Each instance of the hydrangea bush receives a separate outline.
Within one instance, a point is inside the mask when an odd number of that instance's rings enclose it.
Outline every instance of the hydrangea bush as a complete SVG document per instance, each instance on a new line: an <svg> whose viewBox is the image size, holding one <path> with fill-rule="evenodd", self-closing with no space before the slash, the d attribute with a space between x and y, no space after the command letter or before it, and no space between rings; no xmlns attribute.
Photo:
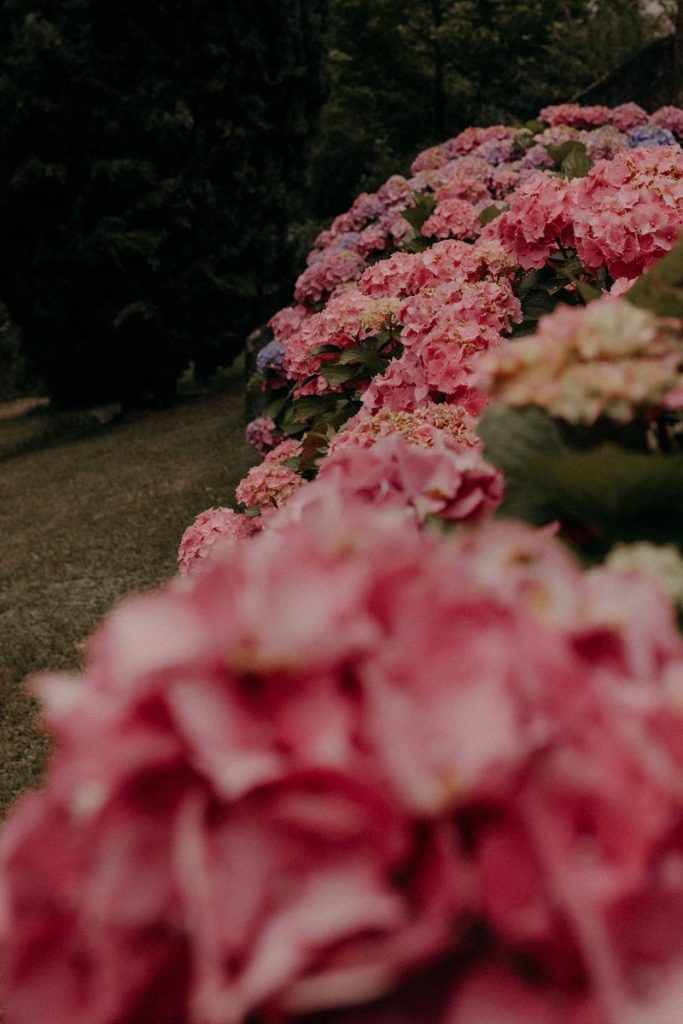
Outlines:
<svg viewBox="0 0 683 1024"><path fill-rule="evenodd" d="M683 650L675 606L682 603L683 399L683 112L669 106L651 116L634 104L610 107L549 106L527 127L472 128L418 156L408 179L395 175L373 195L363 195L317 239L290 306L276 315L257 366L264 407L246 431L262 459L237 487L235 509L209 509L188 528L180 544L180 575L159 591L123 602L90 641L82 679L48 676L32 683L56 743L45 788L21 799L0 834L0 942L7 1024L657 1024L680 1024L683 1011Z"/></svg>

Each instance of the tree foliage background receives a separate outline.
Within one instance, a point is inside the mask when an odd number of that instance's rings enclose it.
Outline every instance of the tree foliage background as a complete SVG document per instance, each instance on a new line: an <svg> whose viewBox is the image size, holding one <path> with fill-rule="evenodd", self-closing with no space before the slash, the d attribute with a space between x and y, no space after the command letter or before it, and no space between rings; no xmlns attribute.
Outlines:
<svg viewBox="0 0 683 1024"><path fill-rule="evenodd" d="M630 0L234 0L227 5L198 0L6 0L0 7L0 293L21 333L29 366L57 401L69 406L118 399L130 405L172 395L179 374L191 359L200 373L229 362L241 347L243 336L286 300L302 253L323 221L346 208L359 189L377 187L389 174L405 169L416 151L473 123L525 120L544 103L570 98L662 31L662 15Z"/></svg>

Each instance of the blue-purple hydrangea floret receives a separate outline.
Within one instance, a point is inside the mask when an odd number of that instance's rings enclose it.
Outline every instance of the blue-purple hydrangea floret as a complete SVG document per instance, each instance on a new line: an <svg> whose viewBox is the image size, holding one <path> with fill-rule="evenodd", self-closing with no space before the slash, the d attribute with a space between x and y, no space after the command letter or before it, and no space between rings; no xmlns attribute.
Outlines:
<svg viewBox="0 0 683 1024"><path fill-rule="evenodd" d="M271 369L279 371L283 368L284 355L285 351L284 346L276 340L272 340L263 347L257 354L256 363L257 369L259 373L265 373L267 369Z"/></svg>
<svg viewBox="0 0 683 1024"><path fill-rule="evenodd" d="M659 145L676 145L677 141L673 133L663 128L653 125L641 125L631 130L628 134L628 140L630 148Z"/></svg>

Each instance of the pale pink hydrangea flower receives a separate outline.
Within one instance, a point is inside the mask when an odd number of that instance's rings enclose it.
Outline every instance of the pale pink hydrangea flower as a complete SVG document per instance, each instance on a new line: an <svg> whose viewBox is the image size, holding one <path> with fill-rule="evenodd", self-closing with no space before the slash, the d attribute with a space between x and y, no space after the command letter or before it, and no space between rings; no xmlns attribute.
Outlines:
<svg viewBox="0 0 683 1024"><path fill-rule="evenodd" d="M463 239L474 239L479 235L481 228L476 208L469 202L459 199L444 199L439 202L431 215L424 223L421 230L424 236L442 239L450 238Z"/></svg>
<svg viewBox="0 0 683 1024"><path fill-rule="evenodd" d="M345 500L361 500L380 507L401 508L422 523L430 516L452 522L479 522L491 515L503 498L503 479L500 471L484 462L478 451L451 444L449 436L437 430L432 432L431 445L415 444L411 438L399 430L379 438L370 446L341 446L322 460L319 475L321 483L333 485Z"/></svg>
<svg viewBox="0 0 683 1024"><path fill-rule="evenodd" d="M458 135L444 144L447 153L450 158L471 153L475 149L485 143L517 138L518 130L510 126L496 125L484 128L478 127L468 127Z"/></svg>
<svg viewBox="0 0 683 1024"><path fill-rule="evenodd" d="M440 169L437 176L438 182L435 192L437 201L448 198L462 199L472 203L477 203L490 198L490 185L493 168L484 160L476 156L467 156L450 161Z"/></svg>
<svg viewBox="0 0 683 1024"><path fill-rule="evenodd" d="M295 334L312 314L311 308L298 304L282 309L272 317L268 324L273 333L275 340L286 346L290 337Z"/></svg>
<svg viewBox="0 0 683 1024"><path fill-rule="evenodd" d="M448 157L442 145L436 145L424 151L417 156L411 166L411 173L414 175L421 171L438 169L447 162Z"/></svg>
<svg viewBox="0 0 683 1024"><path fill-rule="evenodd" d="M331 455L345 447L369 447L382 437L398 432L411 443L425 447L433 447L436 437L442 437L450 444L460 447L480 449L481 442L474 430L474 420L466 410L456 405L429 402L412 412L403 411L381 410L372 416L362 411L346 423L343 429L332 438L328 450Z"/></svg>
<svg viewBox="0 0 683 1024"><path fill-rule="evenodd" d="M330 249L321 254L298 278L295 287L295 297L298 303L313 305L332 293L338 285L358 280L366 266L365 260L356 252L340 249Z"/></svg>
<svg viewBox="0 0 683 1024"><path fill-rule="evenodd" d="M402 204L410 204L412 201L412 190L410 185L406 178L400 175L393 175L378 189L377 196L386 208Z"/></svg>
<svg viewBox="0 0 683 1024"><path fill-rule="evenodd" d="M374 297L402 297L412 293L415 289L414 282L414 276L416 268L420 261L419 255L399 252L368 267L364 272L358 283L359 290L367 295Z"/></svg>
<svg viewBox="0 0 683 1024"><path fill-rule="evenodd" d="M521 181L523 176L521 165L501 165L496 167L492 175L491 182L491 189L493 198L500 200L506 199L517 187Z"/></svg>
<svg viewBox="0 0 683 1024"><path fill-rule="evenodd" d="M607 296L584 308L560 307L540 321L538 333L499 350L485 360L484 371L488 378L487 391L495 399L512 406L535 405L568 422L590 424L602 416L621 422L630 422L642 408L660 405L683 384L683 340L678 327L617 297Z"/></svg>
<svg viewBox="0 0 683 1024"><path fill-rule="evenodd" d="M261 528L257 519L240 514L229 508L210 508L198 515L191 525L187 527L182 536L178 552L178 569L181 574L185 575L201 571L206 567L208 556L224 551L238 541L251 536Z"/></svg>
<svg viewBox="0 0 683 1024"><path fill-rule="evenodd" d="M544 145L537 142L527 150L520 162L522 169L546 169L555 167L555 162Z"/></svg>
<svg viewBox="0 0 683 1024"><path fill-rule="evenodd" d="M236 497L238 502L248 508L258 508L279 507L287 501L298 487L304 483L304 479L293 469L283 464L287 460L298 457L301 452L301 442L288 438L267 454L262 463L252 468L236 488Z"/></svg>
<svg viewBox="0 0 683 1024"><path fill-rule="evenodd" d="M628 136L612 125L606 125L595 130L581 132L579 139L585 146L587 154L591 160L611 159L618 153L623 152L629 148Z"/></svg>
<svg viewBox="0 0 683 1024"><path fill-rule="evenodd" d="M580 129L564 124L559 124L548 128L535 136L536 144L543 146L547 152L547 147L554 146L560 146L569 141L579 141L581 136Z"/></svg>

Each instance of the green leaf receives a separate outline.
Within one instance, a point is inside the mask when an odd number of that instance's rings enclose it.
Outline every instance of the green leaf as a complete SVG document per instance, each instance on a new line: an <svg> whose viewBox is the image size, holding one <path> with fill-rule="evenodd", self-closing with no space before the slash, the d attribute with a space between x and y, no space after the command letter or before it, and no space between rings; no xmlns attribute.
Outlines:
<svg viewBox="0 0 683 1024"><path fill-rule="evenodd" d="M366 368L373 375L382 371L387 362L375 351L358 347L353 347L344 351L339 358L337 365L353 365Z"/></svg>
<svg viewBox="0 0 683 1024"><path fill-rule="evenodd" d="M586 452L567 452L558 455L540 454L530 459L524 471L528 484L556 515L570 517L583 523L600 527L610 541L645 539L680 542L683 538L683 454L648 454L630 451L611 445L604 445Z"/></svg>
<svg viewBox="0 0 683 1024"><path fill-rule="evenodd" d="M577 280L575 283L577 291L586 305L593 301L602 297L603 291L596 287L584 281Z"/></svg>
<svg viewBox="0 0 683 1024"><path fill-rule="evenodd" d="M569 180L586 176L594 164L588 155L585 144L575 141L567 141L561 145L547 147L550 154L555 161L559 175Z"/></svg>
<svg viewBox="0 0 683 1024"><path fill-rule="evenodd" d="M340 347L335 345L325 344L314 349L309 353L313 356L316 356L330 354L335 354L341 351Z"/></svg>
<svg viewBox="0 0 683 1024"><path fill-rule="evenodd" d="M348 382L355 378L359 377L358 365L345 365L333 364L331 365L322 367L321 373L332 386L340 385Z"/></svg>
<svg viewBox="0 0 683 1024"><path fill-rule="evenodd" d="M424 224L432 214L436 206L436 201L432 195L417 192L412 194L415 205L402 211L402 216L414 230L419 235Z"/></svg>
<svg viewBox="0 0 683 1024"><path fill-rule="evenodd" d="M481 225L484 226L492 222L509 209L509 204L506 203L501 205L493 204L489 205L480 213L478 218Z"/></svg>
<svg viewBox="0 0 683 1024"><path fill-rule="evenodd" d="M545 496L528 486L527 468L531 460L540 455L556 455L567 450L557 424L545 413L536 407L512 408L497 403L487 410L480 422L478 432L484 443L484 453L487 460L503 470L506 480L506 495L500 514L506 517L519 518L537 525L543 525L552 519Z"/></svg>
<svg viewBox="0 0 683 1024"><path fill-rule="evenodd" d="M652 311L661 316L671 316L683 319L683 237L667 255L660 260L635 282L625 294L625 299L636 306Z"/></svg>

